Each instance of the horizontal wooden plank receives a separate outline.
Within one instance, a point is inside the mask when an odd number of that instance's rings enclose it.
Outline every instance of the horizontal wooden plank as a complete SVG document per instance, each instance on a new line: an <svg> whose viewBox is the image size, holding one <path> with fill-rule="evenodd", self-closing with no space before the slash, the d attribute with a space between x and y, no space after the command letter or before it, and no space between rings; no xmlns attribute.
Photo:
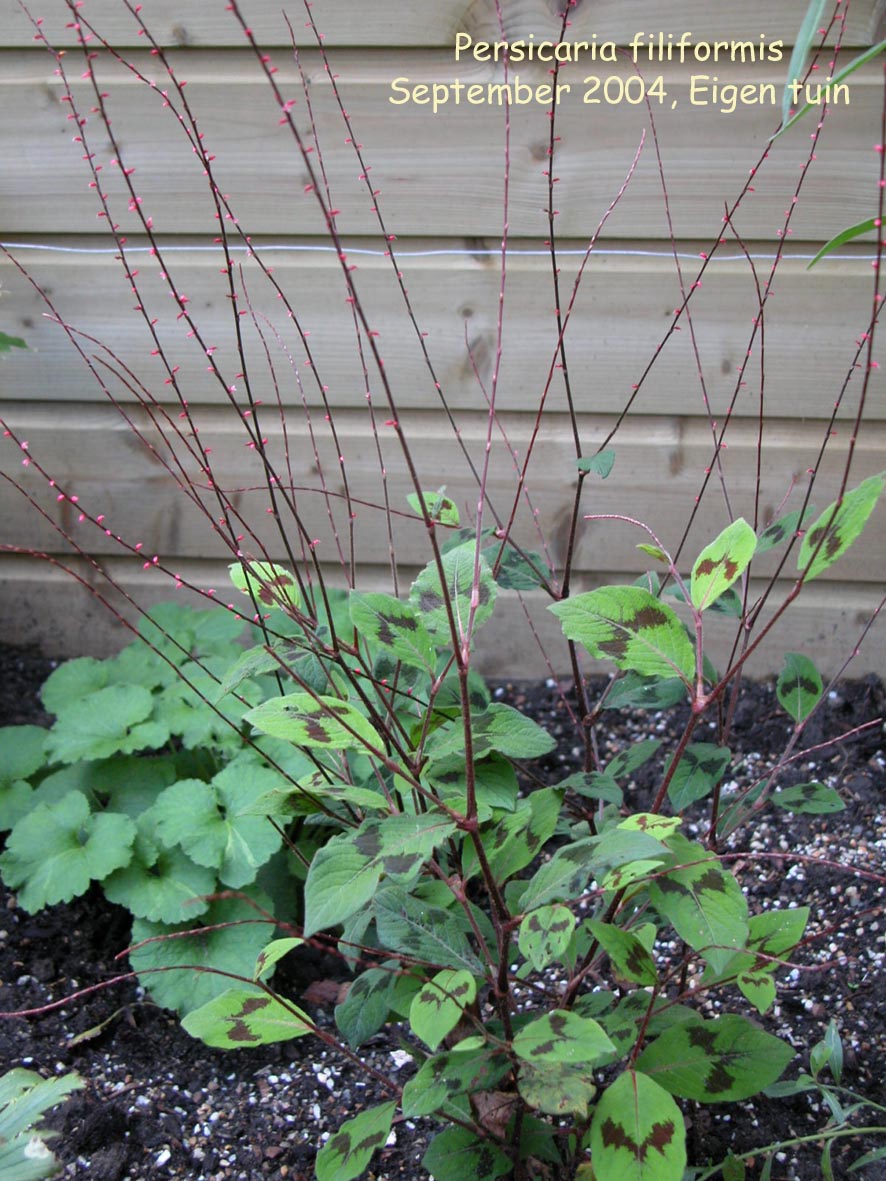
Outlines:
<svg viewBox="0 0 886 1181"><path fill-rule="evenodd" d="M48 514L42 519L24 497L7 492L0 542L60 554L66 546L48 522L55 521L82 547L102 559L124 552L119 539L174 576L182 560L235 555L213 526L221 513L215 490L233 509L239 548L254 555L284 553L258 457L237 423L217 411L200 415L199 440L210 450L215 484L210 488L196 461L183 454L183 468L195 485L206 514L197 513L158 460L167 453L158 430L141 425L142 442L107 409L79 408L61 416L54 408L22 409L8 418L26 454L8 440L0 449L1 466ZM298 522L281 499L281 518L296 556L313 541L323 561L378 566L386 561L390 527L398 565L414 569L431 559L423 524L408 510L406 497L413 489L393 430L381 428L378 453L364 414L355 411L338 415L335 441L322 421L314 423L315 438L290 423L287 450L280 432L263 421L268 460L298 514ZM617 514L646 522L669 550L675 553L713 457L710 427L696 419L654 418L627 424L615 439L616 467L605 483L594 477L585 487L584 514ZM564 561L575 486L575 461L569 424L562 414L547 418L534 449L527 481L529 498L517 504L515 535L526 548L543 548L556 569ZM763 524L801 504L824 428L775 420L766 425L758 518ZM445 488L468 522L473 520L478 491L468 464L439 415L421 414L400 419L423 488ZM575 555L576 579L595 578L600 567L641 574L650 559L635 547L650 536L622 521L582 520ZM510 447L525 457L532 425L526 416L502 416L509 447L495 434L489 456L487 525L509 519L517 485ZM719 461L733 514L755 519L756 427L734 422ZM886 570L886 503L874 515L861 542L822 577L882 584ZM716 467L682 556L684 566L729 520ZM867 427L858 442L852 484L883 468L886 427ZM836 438L821 468L813 500L821 512L838 491L846 436ZM484 463L486 425L478 414L460 422L460 440L479 473ZM605 435L613 420L594 418L584 421L588 449ZM759 575L773 571L780 552L760 557ZM103 517L99 526L79 517ZM784 575L797 570L794 557Z"/></svg>
<svg viewBox="0 0 886 1181"><path fill-rule="evenodd" d="M856 355L855 340L870 319L872 294L868 259L826 260L810 273L805 270L809 254L792 244L767 305L764 338L759 332L734 414L742 418L758 413L760 343L765 343L765 406L777 417L827 417ZM673 259L661 243L604 243L588 264L565 340L577 401L585 415L620 412L666 332L681 298ZM309 336L313 368L274 291L241 249L234 256L242 271L240 308L248 302L280 332L280 341L261 323L288 406L304 399L314 412L321 405L320 384L336 409L363 407L366 387L340 268L334 253L304 239L285 249L260 249ZM476 410L485 404L476 376L489 384L495 358L500 281L498 250L439 239L419 239L404 245L399 264L440 384L454 412ZM144 248L132 250L143 304L158 330L190 405L222 401L243 367L235 349L235 312L227 293L219 250L171 244L162 253L167 275L188 297L201 339L192 338ZM77 328L105 342L160 401L169 400L169 388L122 270L98 239L85 239L79 244L16 252L61 315ZM0 399L84 403L105 400L100 387L59 326L47 320L40 296L12 266L0 261L5 298L0 303L0 329L26 339L30 349L7 354L0 372ZM517 245L508 262L499 406L506 411L533 412L546 385L558 341L549 255L541 245ZM753 277L741 252L728 243L710 264L689 308L712 414L725 415L749 347L757 309ZM374 244L356 240L349 258L400 409L431 408L439 402L388 260ZM702 414L704 410L690 326L685 323L664 348L634 405L634 414ZM273 387L268 362L250 317L240 317L253 382L267 392ZM580 242L566 241L560 261L562 290L569 297L583 250ZM772 265L773 246L749 246L762 282ZM701 243L683 251L684 283L696 281ZM879 371L868 407L872 418L886 417ZM556 372L549 405L564 408L561 376ZM116 395L129 396L109 371L99 373ZM303 393L298 390L284 345L302 374ZM217 347L212 359L222 380L208 370L205 345ZM376 373L370 381L377 405L384 402ZM850 387L845 414L855 414L854 389Z"/></svg>
<svg viewBox="0 0 886 1181"><path fill-rule="evenodd" d="M500 237L503 219L504 108L499 104L502 68L475 62L457 64L442 51L417 54L346 50L336 54L335 70L390 231L401 236L431 233L458 238ZM691 70L670 64L647 71L649 87L661 76L661 93L652 100L674 234L678 239L707 240L721 232L724 205L736 199L779 121L784 66L726 64ZM254 60L241 53L196 55L187 65L188 100L200 123L216 182L247 234L326 234L314 195L305 192L308 173ZM93 232L98 209L80 146L71 144L70 106L60 103L61 85L48 63L22 52L0 56L0 151L6 163L0 175L0 216L6 234ZM591 72L584 66L565 67L556 126L558 141L553 159L558 231L564 237L588 238L623 184L650 123L645 104L621 97L634 68L623 61ZM157 233L214 233L215 213L204 170L171 109L126 71L96 63L122 158ZM847 97L831 110L791 223L792 239L824 242L842 227L872 215L878 162L871 148L879 133L882 82L875 62L852 77ZM511 77L509 223L511 236L547 236L549 104L534 97L550 80L545 66L532 63ZM378 233L373 206L321 63L315 53L306 60L312 107L342 235ZM735 222L745 239L776 240L809 150L810 120L774 143ZM659 169L650 136L626 193L605 227L608 237L661 238L668 234ZM84 128L116 221L128 231L137 228L115 150L94 118ZM284 94L297 102L296 123L307 134L300 89L290 66L277 75ZM85 115L95 100L74 63L72 86L80 113ZM413 88L444 86L447 103L435 112ZM480 86L477 102L452 89L456 83ZM584 77L613 78L592 96ZM728 113L739 92L726 87L751 87L746 100ZM138 63L152 75L154 59L139 56Z"/></svg>
<svg viewBox="0 0 886 1181"><path fill-rule="evenodd" d="M0 558L0 639L8 643L39 644L46 653L57 656L106 655L116 651L133 637L92 593L62 571L35 560ZM878 598L869 588L811 583L772 630L769 638L748 661L747 669L751 676L762 677L779 672L785 651L809 652L822 672L831 676L840 670L857 645ZM568 679L571 674L557 622L540 598L529 598L526 610L513 593L504 592L488 625L477 634L477 665L491 680L556 675ZM133 563L110 562L105 569L124 591L144 608L172 598L202 606L206 602L183 590L176 592ZM846 676L880 675L886 662L886 628L872 628L846 671ZM78 574L105 598L107 604L133 622L139 616L120 591L116 591L82 565L74 567ZM224 570L208 563L190 562L182 573L197 588L217 587L224 578ZM721 668L729 657L730 630L711 625L705 648ZM365 589L391 589L383 571L369 571L362 583ZM587 661L587 672L610 671L605 663ZM619 582L625 577L616 571L605 571L605 582Z"/></svg>
<svg viewBox="0 0 886 1181"><path fill-rule="evenodd" d="M651 10L647 0L598 0L577 4L571 18L570 39L615 40L625 44L637 31L651 28L677 35L689 29L698 43L720 39L782 39L789 45L801 24L807 5L806 0L781 0L777 6L764 0L748 0L740 5L711 4L708 0L684 0L666 10ZM445 46L453 43L457 32L468 32L475 37L496 38L500 35L494 0L434 0L433 4L404 5L393 0L313 0L313 15L329 46ZM174 46L214 46L242 44L242 31L222 0L184 6L174 0L151 0L142 13L160 44ZM546 0L504 0L501 4L507 38L557 38L560 26L555 6ZM116 44L138 44L137 25L117 0L90 0L80 14ZM278 0L242 0L241 9L258 39L268 45L289 45L288 32ZM877 41L883 6L880 0L853 0L848 13L845 36L847 44L864 45ZM14 0L1 0L0 23L3 45L27 46L34 31ZM44 31L58 45L74 44L74 34L65 29L69 14L63 0L43 0ZM298 39L305 38L305 13L298 2L287 9Z"/></svg>

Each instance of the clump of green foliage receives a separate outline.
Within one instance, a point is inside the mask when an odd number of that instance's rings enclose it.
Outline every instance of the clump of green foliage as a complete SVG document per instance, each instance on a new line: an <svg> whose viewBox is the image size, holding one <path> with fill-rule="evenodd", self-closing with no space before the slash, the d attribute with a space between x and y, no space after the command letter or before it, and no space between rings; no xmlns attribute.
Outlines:
<svg viewBox="0 0 886 1181"><path fill-rule="evenodd" d="M0 1175L6 1181L37 1181L58 1175L59 1166L47 1142L57 1134L41 1128L41 1116L48 1110L58 1105L68 1094L84 1085L83 1080L74 1073L45 1080L35 1072L16 1067L0 1077Z"/></svg>

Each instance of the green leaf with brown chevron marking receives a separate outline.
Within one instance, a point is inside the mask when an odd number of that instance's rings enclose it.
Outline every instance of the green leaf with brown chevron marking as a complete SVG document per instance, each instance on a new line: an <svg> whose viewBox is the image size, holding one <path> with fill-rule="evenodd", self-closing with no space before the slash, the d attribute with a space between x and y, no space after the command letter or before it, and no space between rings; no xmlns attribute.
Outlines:
<svg viewBox="0 0 886 1181"><path fill-rule="evenodd" d="M415 492L408 494L406 498L409 505L416 513L421 514L423 506L432 521L437 521L444 525L458 527L460 518L458 507L452 499L445 495L445 491L443 489L433 492L429 491Z"/></svg>
<svg viewBox="0 0 886 1181"><path fill-rule="evenodd" d="M540 907L526 915L521 922L518 939L519 949L538 972L551 963L560 959L568 950L577 921L569 908L561 904L555 904Z"/></svg>
<svg viewBox="0 0 886 1181"><path fill-rule="evenodd" d="M245 713L244 718L258 730L271 736L285 739L300 747L362 750L368 747L379 751L383 746L382 740L364 716L345 700L330 696L315 696L303 692L270 699Z"/></svg>
<svg viewBox="0 0 886 1181"><path fill-rule="evenodd" d="M646 1074L631 1070L624 1073L604 1092L596 1106L591 1127L590 1142L596 1176L607 1181L682 1181L686 1164L685 1129L682 1114L671 1096Z"/></svg>
<svg viewBox="0 0 886 1181"><path fill-rule="evenodd" d="M648 949L636 934L609 923L596 920L588 920L586 925L610 959L618 974L626 979L645 986L654 986L658 979L654 961Z"/></svg>
<svg viewBox="0 0 886 1181"><path fill-rule="evenodd" d="M443 1039L461 1020L467 1007L475 1000L477 993L476 980L469 971L446 968L439 972L421 988L412 1001L409 1016L410 1027L413 1033L433 1051L437 1049Z"/></svg>
<svg viewBox="0 0 886 1181"><path fill-rule="evenodd" d="M798 570L805 571L807 580L814 578L832 565L849 548L862 532L886 484L886 472L882 472L867 479L843 497L842 503L836 501L828 507L808 530L803 538L798 555Z"/></svg>
<svg viewBox="0 0 886 1181"><path fill-rule="evenodd" d="M315 1166L317 1181L351 1181L362 1174L374 1153L385 1145L388 1138L397 1104L390 1102L369 1109L346 1121L318 1152Z"/></svg>
<svg viewBox="0 0 886 1181"><path fill-rule="evenodd" d="M778 1079L794 1055L793 1049L784 1042L753 1025L748 1019L735 1015L725 1015L712 1021L698 1021L672 1026L644 1050L637 1062L638 1067L673 1095L700 1102L738 1101L754 1095Z"/></svg>
<svg viewBox="0 0 886 1181"><path fill-rule="evenodd" d="M226 1049L250 1047L288 1040L314 1032L314 1026L309 1016L289 1002L285 1003L256 988L240 988L229 989L184 1017L181 1023L187 1032L211 1046Z"/></svg>
<svg viewBox="0 0 886 1181"><path fill-rule="evenodd" d="M384 648L396 660L411 667L433 671L436 658L435 649L430 635L413 609L393 596L382 593L363 593L352 591L349 597L349 607L351 620L363 639Z"/></svg>
<svg viewBox="0 0 886 1181"><path fill-rule="evenodd" d="M819 701L823 692L823 680L813 662L806 655L795 653L786 653L783 667L777 681L776 690L779 702L796 723L807 718Z"/></svg>
<svg viewBox="0 0 886 1181"><path fill-rule="evenodd" d="M714 602L737 580L747 567L755 552L757 541L754 531L744 518L738 518L723 530L714 541L704 548L693 566L690 593L693 605L700 610L705 610Z"/></svg>
<svg viewBox="0 0 886 1181"><path fill-rule="evenodd" d="M301 600L301 593L296 580L292 573L284 567L268 562L244 561L229 565L229 575L234 586L242 592L251 596L264 607L299 607Z"/></svg>
<svg viewBox="0 0 886 1181"><path fill-rule="evenodd" d="M548 608L559 617L566 638L582 643L595 658L612 660L618 668L632 671L647 677L679 677L688 685L695 677L695 652L681 621L674 611L645 589L637 586L606 586L553 604Z"/></svg>
<svg viewBox="0 0 886 1181"><path fill-rule="evenodd" d="M442 559L443 577L442 581L436 562L432 561L417 577L410 590L409 603L432 637L441 639L448 644L451 639L447 599L450 603L457 635L460 641L465 635L474 597L475 542L468 541L444 553ZM487 559L480 555L473 626L475 630L491 617L497 590Z"/></svg>

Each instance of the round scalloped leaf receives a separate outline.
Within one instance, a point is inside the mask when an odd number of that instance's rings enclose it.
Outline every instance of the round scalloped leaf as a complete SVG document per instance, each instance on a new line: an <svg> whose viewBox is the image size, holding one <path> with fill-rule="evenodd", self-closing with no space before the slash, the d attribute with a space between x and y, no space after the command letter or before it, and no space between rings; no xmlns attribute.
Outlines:
<svg viewBox="0 0 886 1181"><path fill-rule="evenodd" d="M73 790L55 805L39 804L19 821L8 838L6 851L0 857L0 867L5 884L17 891L19 904L31 914L57 902L66 902L87 890L91 881L104 879L117 869L129 863L136 834L135 824L126 816L113 813L91 813L88 801L82 793Z"/></svg>
<svg viewBox="0 0 886 1181"><path fill-rule="evenodd" d="M155 701L149 689L135 685L112 685L57 706L57 719L47 739L47 757L52 761L71 763L85 759L100 759L116 754L126 754L159 747L168 740L169 732L166 727L150 719Z"/></svg>
<svg viewBox="0 0 886 1181"><path fill-rule="evenodd" d="M216 890L216 873L212 870L196 864L178 847L159 851L149 864L136 853L130 864L110 875L103 883L104 892L109 901L122 905L138 917L157 922L175 923L194 919L207 910L209 904L203 898Z"/></svg>
<svg viewBox="0 0 886 1181"><path fill-rule="evenodd" d="M202 1006L231 987L231 977L214 974L213 969L241 976L248 971L267 942L269 925L245 898L214 901L198 923L184 923L173 926L134 919L132 933L133 944L143 944L129 953L131 966L140 976L140 981L158 1004L184 1014ZM261 891L251 890L250 897L263 909L270 910L270 900ZM178 932L194 932L174 938L162 938Z"/></svg>

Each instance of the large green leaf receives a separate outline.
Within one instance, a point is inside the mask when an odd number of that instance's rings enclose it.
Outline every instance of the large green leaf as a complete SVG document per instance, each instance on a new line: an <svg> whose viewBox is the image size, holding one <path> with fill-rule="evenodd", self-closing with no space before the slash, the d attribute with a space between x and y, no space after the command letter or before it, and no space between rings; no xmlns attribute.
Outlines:
<svg viewBox="0 0 886 1181"><path fill-rule="evenodd" d="M686 1161L685 1126L679 1108L667 1092L645 1074L632 1070L624 1073L604 1092L595 1108L591 1127L590 1140L595 1174L606 1181L682 1181Z"/></svg>
<svg viewBox="0 0 886 1181"><path fill-rule="evenodd" d="M113 813L92 814L86 796L74 790L53 805L39 804L19 821L8 838L6 850L0 857L0 868L6 885L18 891L18 902L28 912L33 913L55 903L69 900L87 890L91 881L103 879L130 861L137 828L129 817Z"/></svg>
<svg viewBox="0 0 886 1181"><path fill-rule="evenodd" d="M317 1156L315 1169L317 1181L350 1181L362 1174L375 1151L384 1146L388 1138L396 1109L396 1103L390 1102L369 1109L346 1121L321 1149Z"/></svg>
<svg viewBox="0 0 886 1181"><path fill-rule="evenodd" d="M820 699L824 688L822 678L813 662L804 655L796 653L786 653L782 670L777 680L776 691L779 702L796 723L808 717Z"/></svg>
<svg viewBox="0 0 886 1181"><path fill-rule="evenodd" d="M753 557L757 543L755 532L744 518L738 518L723 530L716 539L704 548L693 566L690 593L693 605L700 611L708 608L741 576Z"/></svg>
<svg viewBox="0 0 886 1181"><path fill-rule="evenodd" d="M443 578L442 583L436 562L432 562L419 574L411 588L409 602L432 636L447 644L451 643L451 638L446 601L450 602L459 641L464 639L472 604L475 558L475 542L469 541L450 550L442 556ZM497 588L486 559L481 555L479 562L479 573L474 620L474 631L492 615Z"/></svg>
<svg viewBox="0 0 886 1181"><path fill-rule="evenodd" d="M380 593L362 593L352 590L349 603L351 619L363 640L386 650L395 660L413 667L433 671L436 660L436 653L431 636L412 607L392 596Z"/></svg>
<svg viewBox="0 0 886 1181"><path fill-rule="evenodd" d="M849 548L862 532L886 483L886 472L870 477L844 496L841 504L835 502L829 506L810 527L804 536L798 553L798 569L806 572L806 580L814 578L832 565Z"/></svg>
<svg viewBox="0 0 886 1181"><path fill-rule="evenodd" d="M744 948L748 934L748 910L747 901L735 877L724 870L718 861L702 846L675 834L668 842L676 854L674 868L650 881L648 887L651 901L660 914L669 920L681 938L702 955L715 971L722 970L736 951Z"/></svg>
<svg viewBox="0 0 886 1181"><path fill-rule="evenodd" d="M811 782L793 786L773 792L771 799L773 805L794 813L819 814L828 814L843 810L846 806L836 789L817 782Z"/></svg>
<svg viewBox="0 0 886 1181"><path fill-rule="evenodd" d="M635 672L646 677L679 677L689 685L695 677L695 653L684 628L677 615L648 591L638 586L607 586L551 605L549 609L559 617L566 637L583 644L595 658L612 660L618 668Z"/></svg>
<svg viewBox="0 0 886 1181"><path fill-rule="evenodd" d="M378 751L383 748L382 740L364 716L351 704L337 697L329 696L315 696L300 692L271 699L252 709L244 715L245 719L261 732L287 740L301 747L337 750L351 749L362 750L367 748Z"/></svg>
<svg viewBox="0 0 886 1181"><path fill-rule="evenodd" d="M197 1009L231 987L231 978L214 973L213 969L237 975L247 972L267 943L269 928L258 912L244 898L215 900L199 921L171 926L135 918L132 930L133 944L141 944L130 953L130 964L140 975L141 982L158 1004L184 1013ZM249 894L257 905L268 911L271 906L270 899L254 887Z"/></svg>
<svg viewBox="0 0 886 1181"><path fill-rule="evenodd" d="M415 816L402 815L366 819L357 830L333 837L313 858L305 884L304 937L341 923L370 902L383 875L394 881L407 882L413 879L436 847L455 832L455 825L446 818L431 813Z"/></svg>
<svg viewBox="0 0 886 1181"><path fill-rule="evenodd" d="M250 1047L288 1040L314 1032L314 1025L309 1016L292 1004L284 1002L255 987L240 987L228 989L212 1000L187 1014L182 1021L182 1025L188 1033L210 1046L226 1049Z"/></svg>
<svg viewBox="0 0 886 1181"><path fill-rule="evenodd" d="M586 1069L593 1066L594 1062L611 1052L614 1047L599 1023L592 1019L567 1010L554 1010L534 1020L522 1028L514 1038L512 1046L517 1057L537 1067L546 1063L566 1063Z"/></svg>
<svg viewBox="0 0 886 1181"><path fill-rule="evenodd" d="M48 758L52 761L71 763L83 759L97 759L161 746L168 740L169 730L150 719L154 703L151 692L140 685L109 685L78 699L58 703L57 720L48 737L46 748Z"/></svg>
<svg viewBox="0 0 886 1181"><path fill-rule="evenodd" d="M784 1042L753 1025L747 1018L735 1015L725 1015L711 1021L700 1021L674 1026L663 1033L643 1051L636 1065L673 1095L701 1102L736 1101L750 1097L775 1081L782 1073L795 1054L792 1048Z"/></svg>
<svg viewBox="0 0 886 1181"><path fill-rule="evenodd" d="M606 952L620 976L645 986L654 986L657 982L657 973L653 959L648 949L636 934L611 924L595 920L588 920L587 927Z"/></svg>

